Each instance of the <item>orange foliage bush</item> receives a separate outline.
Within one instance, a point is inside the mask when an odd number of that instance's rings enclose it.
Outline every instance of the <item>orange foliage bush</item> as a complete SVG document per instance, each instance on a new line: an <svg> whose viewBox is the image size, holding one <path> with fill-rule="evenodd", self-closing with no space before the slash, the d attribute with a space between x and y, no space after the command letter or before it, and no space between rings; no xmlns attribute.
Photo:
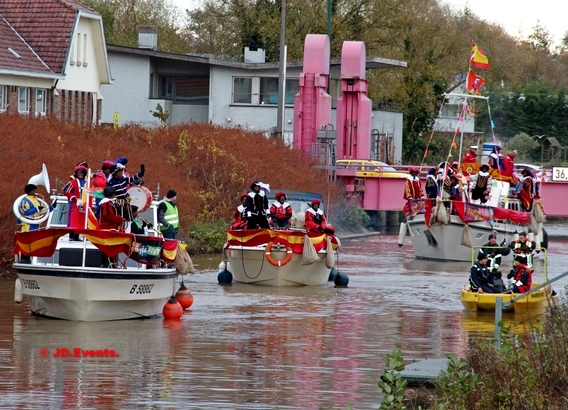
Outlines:
<svg viewBox="0 0 568 410"><path fill-rule="evenodd" d="M182 234L197 221L231 220L240 193L247 191L254 180L269 183L271 187L319 192L327 199L329 192L332 198L339 198L340 189L328 181L325 171L313 168L312 159L300 152L289 148L279 139L265 137L261 134L236 128L227 128L195 123L166 128L145 128L138 126L123 126L116 130L108 127L85 127L60 122L50 118L38 119L6 114L0 114L0 155L4 176L0 182L0 189L6 200L0 211L0 256L6 262L12 259L13 232L17 230L16 219L12 212L12 202L21 195L30 177L41 172L41 164L46 163L53 189L57 178L62 181L56 186L60 192L78 162L86 160L94 173L105 159L115 160L122 155L129 158L127 170L132 174L138 172L140 163L146 166L145 186L163 197L169 188L177 190ZM44 187L37 190L47 199Z"/></svg>

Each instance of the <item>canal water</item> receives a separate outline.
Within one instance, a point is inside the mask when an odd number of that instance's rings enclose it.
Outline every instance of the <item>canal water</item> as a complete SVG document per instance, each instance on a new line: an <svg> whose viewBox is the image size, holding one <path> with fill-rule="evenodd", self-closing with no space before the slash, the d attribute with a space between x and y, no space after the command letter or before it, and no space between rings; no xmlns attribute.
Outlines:
<svg viewBox="0 0 568 410"><path fill-rule="evenodd" d="M195 299L193 306L178 320L153 319L94 323L67 322L31 316L26 302L18 305L13 302L13 280L0 281L0 408L20 409L39 408L78 409L158 408L239 409L344 409L350 404L355 409L377 409L383 398L377 383L384 369L384 357L395 349L401 349L406 360L446 357L450 354L463 355L472 336L492 336L493 316L464 312L459 300L460 290L466 282L469 263L441 263L415 260L409 239L402 249L397 246L395 235L380 235L344 241L338 263L339 270L350 276L348 288L336 288L331 284L318 287L288 288L266 288L240 284L222 286L217 283L218 259L196 258L197 273L183 278ZM552 278L568 269L567 240L551 240L548 259L548 274ZM561 294L568 281L565 277L553 286ZM106 350L106 357L90 357L89 350ZM543 264L540 260L536 269L542 273ZM520 316L507 320L526 320Z"/></svg>

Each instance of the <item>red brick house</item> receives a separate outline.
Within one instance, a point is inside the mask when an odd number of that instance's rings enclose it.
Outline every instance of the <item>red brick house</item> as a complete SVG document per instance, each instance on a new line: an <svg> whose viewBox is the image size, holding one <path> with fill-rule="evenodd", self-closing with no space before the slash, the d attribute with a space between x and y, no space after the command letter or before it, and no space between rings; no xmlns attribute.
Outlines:
<svg viewBox="0 0 568 410"><path fill-rule="evenodd" d="M19 113L23 115L54 116L62 120L77 122L84 125L99 123L101 108L101 84L110 84L111 79L104 37L102 18L98 13L74 0L0 0L0 112L8 112Z"/></svg>

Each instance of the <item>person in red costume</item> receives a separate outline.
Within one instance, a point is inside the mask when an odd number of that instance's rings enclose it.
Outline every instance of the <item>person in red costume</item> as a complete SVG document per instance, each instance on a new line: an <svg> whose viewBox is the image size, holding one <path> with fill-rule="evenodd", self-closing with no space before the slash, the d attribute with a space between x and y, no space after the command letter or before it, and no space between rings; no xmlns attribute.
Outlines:
<svg viewBox="0 0 568 410"><path fill-rule="evenodd" d="M75 166L73 178L64 186L63 191L64 195L68 198L69 205L68 222L68 227L76 229L85 229L85 214L84 207L87 204L83 204L83 190L88 188L86 182L87 169L84 165ZM70 240L79 240L79 234L70 233Z"/></svg>
<svg viewBox="0 0 568 410"><path fill-rule="evenodd" d="M275 201L271 206L269 210L272 223L274 229L288 229L290 225L290 220L292 216L293 212L292 208L289 203L286 202L287 198L285 192L278 192L275 197Z"/></svg>
<svg viewBox="0 0 568 410"><path fill-rule="evenodd" d="M424 197L424 192L422 188L420 180L418 175L420 171L417 167L411 167L409 170L410 175L405 181L405 189L403 197L407 201L403 208L403 213L407 216L410 212L410 201L420 199Z"/></svg>
<svg viewBox="0 0 568 410"><path fill-rule="evenodd" d="M93 188L98 188L102 190L106 187L107 183L110 178L112 170L116 164L113 161L105 160L102 163L102 168L96 172L93 176L92 185Z"/></svg>
<svg viewBox="0 0 568 410"><path fill-rule="evenodd" d="M462 161L462 163L477 163L477 146L470 146L469 150L464 154Z"/></svg>
<svg viewBox="0 0 568 410"><path fill-rule="evenodd" d="M115 201L116 189L113 187L106 186L103 191L104 197L100 202L99 219L99 224L98 229L123 231L125 219L118 214L115 205ZM104 268L109 267L114 268L118 268L118 257L109 257L101 252L102 263L100 267Z"/></svg>
<svg viewBox="0 0 568 410"><path fill-rule="evenodd" d="M246 205L248 193L244 193L240 195L241 204L235 209L235 222L232 224L231 229L246 229L248 221L247 220L247 213Z"/></svg>
<svg viewBox="0 0 568 410"><path fill-rule="evenodd" d="M533 173L529 168L525 168L522 172L521 177L522 184L522 188L519 194L521 201L522 208L527 212L532 212L534 202L532 201L536 198L539 198L538 194L538 190L535 178Z"/></svg>
<svg viewBox="0 0 568 410"><path fill-rule="evenodd" d="M515 293L524 293L531 289L532 281L532 270L528 268L525 264L526 262L526 258L522 256L516 256L514 260L514 267L507 276L508 279L513 279L512 284L508 291Z"/></svg>
<svg viewBox="0 0 568 410"><path fill-rule="evenodd" d="M305 213L305 226L307 231L310 232L320 233L333 234L335 233L335 229L327 225L325 216L322 210L319 208L321 201L315 198L311 203L311 208L308 208Z"/></svg>
<svg viewBox="0 0 568 410"><path fill-rule="evenodd" d="M404 200L415 199L420 199L424 197L424 194L419 177L419 169L415 167L411 167L409 170L410 176L406 179L405 184Z"/></svg>
<svg viewBox="0 0 568 410"><path fill-rule="evenodd" d="M123 224L125 220L122 216L118 215L117 210L115 205L115 201L116 189L112 187L107 187L103 189L104 197L101 201L100 205L99 220L99 229L114 230L122 231Z"/></svg>
<svg viewBox="0 0 568 410"><path fill-rule="evenodd" d="M517 154L516 149L512 151L508 152L503 159L503 168L501 172L501 176L510 178L509 182L513 182L515 179L513 175L514 173L514 160Z"/></svg>

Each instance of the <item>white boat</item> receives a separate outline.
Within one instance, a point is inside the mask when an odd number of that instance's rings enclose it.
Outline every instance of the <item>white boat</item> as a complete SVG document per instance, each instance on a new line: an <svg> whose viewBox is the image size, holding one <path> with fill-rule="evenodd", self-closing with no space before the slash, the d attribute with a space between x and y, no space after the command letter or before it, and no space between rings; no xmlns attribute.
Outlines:
<svg viewBox="0 0 568 410"><path fill-rule="evenodd" d="M76 321L103 321L150 317L161 315L165 304L175 292L177 273L174 267L165 267L161 259L165 253L175 259L173 248L177 246L177 241L166 241L160 236L145 236L98 229L72 230L83 238L79 241L71 241L67 235L70 231L65 224L68 205L65 197L58 196L58 207L50 215L47 228L29 232L16 232L15 237L15 260L13 267L17 273L15 300L21 302L26 297L33 314L54 318ZM102 249L109 251L112 247L118 253L119 268L102 267ZM152 204L141 216L151 221L156 226L156 208L159 203L150 199ZM28 260L22 255L29 255Z"/></svg>
<svg viewBox="0 0 568 410"><path fill-rule="evenodd" d="M531 226L531 214L519 211L518 203L516 199L507 198L508 190L508 183L494 180L494 184L501 186L499 199L500 207L476 205L464 202L452 202L452 209L460 209L455 214L449 215L447 223L439 222L434 216L429 224L426 223L427 213L422 209L412 217L407 218L406 225L410 235L415 255L419 259L446 261L470 261L475 259L472 250L487 244L489 234L496 232L499 244L504 240L508 243L516 239L516 234L524 231L529 233ZM528 234L537 244L539 250L545 234L542 227L542 223L538 223L536 231L538 235ZM462 238L467 224L470 240L468 246L463 245ZM503 261L512 261L513 254L503 255ZM432 215L436 214L436 205L433 206Z"/></svg>
<svg viewBox="0 0 568 410"><path fill-rule="evenodd" d="M231 272L235 281L250 284L270 286L307 286L322 285L328 282L331 269L335 263L339 240L333 235L314 233L306 233L304 226L304 215L312 200L317 199L321 201L320 207L323 211L323 199L320 194L304 191L285 190L287 197L287 201L293 209L292 226L289 230L260 229L252 230L227 230L227 242L224 249L224 258L220 267ZM308 236L318 256L313 262L306 264L306 258L302 255L304 250L304 241ZM268 193L269 200L274 200L273 194ZM330 245L332 254L328 255L328 247ZM328 237L331 242L328 246Z"/></svg>
<svg viewBox="0 0 568 410"><path fill-rule="evenodd" d="M329 263L326 246L328 234L309 234L310 239L316 249L319 260L307 265L302 265L302 251L306 234L305 230L290 230L286 231L266 229L257 229L248 231L228 230L228 241L224 251L228 265L226 269L230 271L237 282L259 285L272 286L307 286L322 285L328 282L330 271L333 266ZM333 235L329 235L332 241L333 263L335 262L338 241Z"/></svg>

